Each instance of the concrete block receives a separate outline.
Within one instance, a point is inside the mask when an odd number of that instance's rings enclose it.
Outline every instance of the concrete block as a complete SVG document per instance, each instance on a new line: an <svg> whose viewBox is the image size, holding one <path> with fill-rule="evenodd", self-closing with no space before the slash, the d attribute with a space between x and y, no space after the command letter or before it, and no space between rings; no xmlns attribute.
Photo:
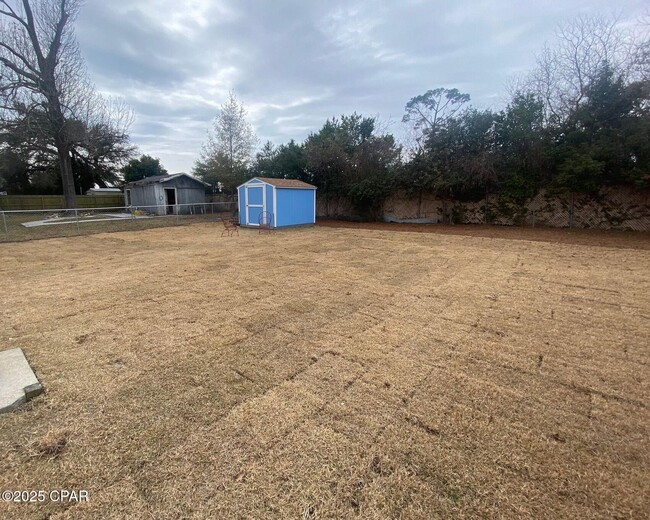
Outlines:
<svg viewBox="0 0 650 520"><path fill-rule="evenodd" d="M37 379L28 362L21 348L15 348L0 352L0 413L11 411L35 397L43 392L43 387Z"/></svg>

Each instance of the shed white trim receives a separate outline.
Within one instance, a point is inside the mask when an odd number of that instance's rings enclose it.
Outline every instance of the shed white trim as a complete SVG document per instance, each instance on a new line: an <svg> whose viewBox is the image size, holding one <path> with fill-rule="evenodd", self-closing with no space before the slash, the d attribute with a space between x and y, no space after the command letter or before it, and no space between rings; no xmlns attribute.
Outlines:
<svg viewBox="0 0 650 520"><path fill-rule="evenodd" d="M263 199L262 208L262 212L266 212L267 211L266 196L266 189L264 186L263 191ZM258 220L258 226L260 225Z"/></svg>
<svg viewBox="0 0 650 520"><path fill-rule="evenodd" d="M259 222L251 222L249 208L252 207L261 208L262 212L267 211L266 192L266 185L261 183L259 184L253 184L243 185L243 190L245 194L245 221L247 226L259 226ZM262 204L249 204L248 191L249 188L260 188L262 191Z"/></svg>
<svg viewBox="0 0 650 520"><path fill-rule="evenodd" d="M316 191L317 189L318 188L314 186L296 187L278 186L277 189L281 189L300 190L311 190Z"/></svg>
<svg viewBox="0 0 650 520"><path fill-rule="evenodd" d="M245 216L245 220L247 226L249 221L248 202L248 193L246 187L244 187L243 192L244 190L245 202L244 208Z"/></svg>
<svg viewBox="0 0 650 520"><path fill-rule="evenodd" d="M272 187L273 201L273 210L272 227L277 227L277 196L276 187L274 186Z"/></svg>

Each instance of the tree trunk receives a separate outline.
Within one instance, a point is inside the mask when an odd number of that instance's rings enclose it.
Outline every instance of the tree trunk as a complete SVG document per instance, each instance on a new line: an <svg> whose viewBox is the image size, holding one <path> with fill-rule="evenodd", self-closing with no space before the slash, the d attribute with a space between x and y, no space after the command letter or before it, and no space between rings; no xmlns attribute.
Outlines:
<svg viewBox="0 0 650 520"><path fill-rule="evenodd" d="M58 155L63 192L65 209L76 209L76 195L71 158L71 147L66 130L66 120L62 110L61 102L55 86L54 72L45 75L51 79L46 83L48 94L48 114L55 133L54 142Z"/></svg>
<svg viewBox="0 0 650 520"><path fill-rule="evenodd" d="M59 161L61 178L62 182L65 209L74 209L77 207L76 200L76 195L70 155L68 147L61 143L57 143L57 150Z"/></svg>

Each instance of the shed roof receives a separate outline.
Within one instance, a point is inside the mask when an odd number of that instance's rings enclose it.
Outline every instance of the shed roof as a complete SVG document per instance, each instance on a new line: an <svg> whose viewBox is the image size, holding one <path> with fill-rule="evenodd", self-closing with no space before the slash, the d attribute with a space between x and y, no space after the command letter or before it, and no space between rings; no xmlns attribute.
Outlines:
<svg viewBox="0 0 650 520"><path fill-rule="evenodd" d="M302 181L294 179L268 178L264 177L255 177L254 179L261 181L276 187L283 188L301 188L316 189L316 187L312 185Z"/></svg>
<svg viewBox="0 0 650 520"><path fill-rule="evenodd" d="M186 173L176 173L178 174L166 175L152 176L136 181L127 184L126 186L143 186L156 183L164 183L181 176L185 176L193 180L206 186L210 185Z"/></svg>

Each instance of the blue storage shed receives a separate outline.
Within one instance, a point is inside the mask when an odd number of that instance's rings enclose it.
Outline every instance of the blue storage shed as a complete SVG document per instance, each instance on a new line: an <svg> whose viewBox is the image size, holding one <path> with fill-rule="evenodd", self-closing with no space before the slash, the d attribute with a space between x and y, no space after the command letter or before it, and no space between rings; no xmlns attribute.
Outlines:
<svg viewBox="0 0 650 520"><path fill-rule="evenodd" d="M277 228L315 224L316 214L316 187L300 180L255 177L238 187L238 197L240 225L258 227L260 214L267 211L273 215L270 227Z"/></svg>

